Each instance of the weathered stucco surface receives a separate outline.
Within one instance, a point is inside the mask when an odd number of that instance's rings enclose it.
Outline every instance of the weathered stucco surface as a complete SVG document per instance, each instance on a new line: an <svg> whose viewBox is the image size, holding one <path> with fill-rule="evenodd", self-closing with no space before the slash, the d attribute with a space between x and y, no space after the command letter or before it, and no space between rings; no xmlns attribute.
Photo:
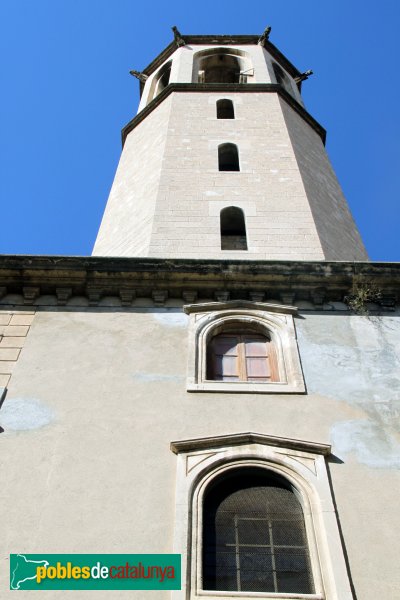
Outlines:
<svg viewBox="0 0 400 600"><path fill-rule="evenodd" d="M400 399L398 370L400 329L399 314L383 317L360 317L342 313L304 313L295 321L308 395L186 393L187 318L180 309L159 309L139 307L131 309L40 310L36 315L9 384L8 393L0 411L2 470L1 500L3 520L1 580L8 580L9 552L101 553L172 552L176 457L170 450L170 441L251 431L260 433L332 444L335 457L329 464L336 504L358 600L398 599L399 581L393 579L400 551L398 537L399 451L397 425ZM121 592L53 592L52 598L69 597L123 598ZM147 592L146 599L169 598L169 593ZM384 542L392 551L384 554L377 540ZM143 598L143 592L131 592L131 598Z"/></svg>

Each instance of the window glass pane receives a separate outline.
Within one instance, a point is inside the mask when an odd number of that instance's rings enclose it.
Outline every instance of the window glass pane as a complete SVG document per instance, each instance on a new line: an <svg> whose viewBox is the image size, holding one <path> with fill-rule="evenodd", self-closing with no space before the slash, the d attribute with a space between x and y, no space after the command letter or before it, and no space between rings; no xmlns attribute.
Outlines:
<svg viewBox="0 0 400 600"><path fill-rule="evenodd" d="M287 520L285 521L276 519L273 523L272 532L275 545L288 545L300 547L305 546L306 542L304 523L298 520Z"/></svg>
<svg viewBox="0 0 400 600"><path fill-rule="evenodd" d="M268 549L252 548L241 549L239 553L240 559L240 583L242 591L259 591L275 591L272 557L271 553Z"/></svg>
<svg viewBox="0 0 400 600"><path fill-rule="evenodd" d="M245 340L246 356L250 356L267 357L267 345L266 341L260 340L261 341L253 340L250 341L246 336Z"/></svg>
<svg viewBox="0 0 400 600"><path fill-rule="evenodd" d="M268 362L266 358L247 358L246 363L247 375L248 379L255 378L270 378L270 371Z"/></svg>
<svg viewBox="0 0 400 600"><path fill-rule="evenodd" d="M275 550L275 560L279 592L284 592L288 593L292 592L308 593L312 585L310 579L310 567L308 554L308 550L285 549L284 551Z"/></svg>
<svg viewBox="0 0 400 600"><path fill-rule="evenodd" d="M235 469L235 471L212 486L205 496L203 517L205 524L203 532L203 589L234 591L310 594L314 592L303 514L301 504L285 480L265 470L257 468Z"/></svg>
<svg viewBox="0 0 400 600"><path fill-rule="evenodd" d="M223 374L224 378L227 377L238 377L237 357L233 356L226 355L222 357L222 369L221 373Z"/></svg>
<svg viewBox="0 0 400 600"><path fill-rule="evenodd" d="M240 545L264 545L262 546L270 545L268 521L267 519L260 519L249 518L247 519L239 518L238 523L238 541Z"/></svg>
<svg viewBox="0 0 400 600"><path fill-rule="evenodd" d="M237 348L238 338L235 336L217 336L213 341L213 345L215 353L221 355L233 355L237 356Z"/></svg>
<svg viewBox="0 0 400 600"><path fill-rule="evenodd" d="M266 336L253 333L240 332L236 334L224 333L214 337L209 344L207 370L207 379L228 381L232 379L236 381L263 382L276 381L278 377L276 371L272 344Z"/></svg>

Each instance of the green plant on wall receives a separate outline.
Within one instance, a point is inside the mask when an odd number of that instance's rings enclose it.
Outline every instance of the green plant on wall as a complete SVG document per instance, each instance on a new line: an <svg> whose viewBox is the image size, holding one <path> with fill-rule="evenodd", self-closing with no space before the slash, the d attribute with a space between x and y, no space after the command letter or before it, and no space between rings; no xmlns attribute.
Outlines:
<svg viewBox="0 0 400 600"><path fill-rule="evenodd" d="M352 287L349 294L344 299L350 309L357 314L364 315L368 315L368 304L372 302L378 302L382 294L380 289L372 282L368 280L361 274L357 274L353 276Z"/></svg>

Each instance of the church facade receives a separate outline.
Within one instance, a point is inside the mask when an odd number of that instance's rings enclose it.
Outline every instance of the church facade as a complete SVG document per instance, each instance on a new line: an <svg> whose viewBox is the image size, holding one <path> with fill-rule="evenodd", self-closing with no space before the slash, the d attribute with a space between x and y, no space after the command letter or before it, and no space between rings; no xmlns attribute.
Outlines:
<svg viewBox="0 0 400 600"><path fill-rule="evenodd" d="M0 585L6 598L10 553L177 553L182 555L182 590L171 591L131 591L132 598L184 600L273 598L325 600L396 600L400 595L398 522L400 377L399 264L370 262L324 148L325 130L307 111L301 97L301 84L310 74L299 71L270 41L268 29L262 36L182 36L175 27L173 42L142 72L133 72L141 82L141 101L137 115L124 129L121 159L91 257L0 256L0 373L3 537ZM58 592L51 597L86 597L90 592ZM127 592L92 592L103 598L122 598Z"/></svg>

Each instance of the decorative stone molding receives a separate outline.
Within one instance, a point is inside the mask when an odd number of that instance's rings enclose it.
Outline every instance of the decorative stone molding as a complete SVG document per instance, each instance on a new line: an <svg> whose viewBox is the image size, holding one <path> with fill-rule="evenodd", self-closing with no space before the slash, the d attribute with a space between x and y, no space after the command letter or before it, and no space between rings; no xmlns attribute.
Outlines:
<svg viewBox="0 0 400 600"><path fill-rule="evenodd" d="M35 299L39 296L40 292L40 287L24 286L23 289L24 304L28 305L34 303Z"/></svg>
<svg viewBox="0 0 400 600"><path fill-rule="evenodd" d="M324 304L326 297L326 289L324 288L316 288L316 289L312 291L310 295L311 295L312 300L316 307L320 307Z"/></svg>
<svg viewBox="0 0 400 600"><path fill-rule="evenodd" d="M297 312L296 307L246 301L225 302L189 305L184 307L184 311L190 316L189 327L187 390L193 392L209 392L213 391L224 392L259 393L305 393L305 386L300 363L293 317ZM261 383L248 381L219 381L207 379L207 348L213 336L227 326L231 327L255 329L270 339L274 346L277 359L277 366L279 374L278 381Z"/></svg>
<svg viewBox="0 0 400 600"><path fill-rule="evenodd" d="M239 433L230 435L171 442L171 449L177 456L177 471L174 552L182 554L182 590L172 592L172 600L217 600L237 598L243 600L250 600L254 598L274 598L320 600L353 600L326 466L325 459L330 453L330 445L306 440L295 440L254 433ZM203 499L209 485L236 469L247 467L263 468L286 479L301 502L304 516L315 590L313 594L290 593L280 594L273 593L215 592L202 589L202 537Z"/></svg>
<svg viewBox="0 0 400 600"><path fill-rule="evenodd" d="M261 291L260 292L256 291L250 291L249 294L250 300L254 302L261 302L264 300L265 296L265 292Z"/></svg>
<svg viewBox="0 0 400 600"><path fill-rule="evenodd" d="M155 305L158 306L164 306L166 301L168 297L168 292L165 290L153 290L152 293L152 297Z"/></svg>
<svg viewBox="0 0 400 600"><path fill-rule="evenodd" d="M136 293L134 289L132 288L121 288L119 294L121 301L122 306L131 306L133 301L136 297Z"/></svg>
<svg viewBox="0 0 400 600"><path fill-rule="evenodd" d="M224 290L217 290L214 295L217 302L225 302L229 300L230 295L228 291Z"/></svg>
<svg viewBox="0 0 400 600"><path fill-rule="evenodd" d="M134 289L136 298L152 298L152 292L162 280L164 289L170 299L182 299L184 293L188 299L184 302L208 301L222 290L229 293L229 297L234 299L259 301L259 294L275 299L283 297L287 300L295 295L296 301L321 302L318 289L322 288L326 291L325 303L340 302L350 292L355 274L361 274L375 285L382 293L381 311L391 311L395 301L398 306L400 283L400 263L391 263L312 261L258 261L183 259L92 257L12 256L2 255L0 259L0 298L3 305L23 303L24 290L27 301L38 303L41 294L48 296L64 295L68 292L56 292L61 289L71 289L71 295L67 301L67 305L76 297L89 299L95 304L95 293L99 300L105 296L121 298L119 290ZM321 308L321 304L314 304L314 309ZM189 293L195 296L194 301L189 297ZM6 295L11 295L10 303Z"/></svg>
<svg viewBox="0 0 400 600"><path fill-rule="evenodd" d="M72 295L72 288L68 287L58 287L60 288L56 288L57 304L62 306L66 305L66 304L68 300Z"/></svg>
<svg viewBox="0 0 400 600"><path fill-rule="evenodd" d="M90 306L97 306L102 296L103 291L101 287L99 286L92 285L88 285L86 291Z"/></svg>
<svg viewBox="0 0 400 600"><path fill-rule="evenodd" d="M182 290L182 297L185 303L195 303L197 300L198 295L197 291L188 290L184 290L183 292Z"/></svg>

